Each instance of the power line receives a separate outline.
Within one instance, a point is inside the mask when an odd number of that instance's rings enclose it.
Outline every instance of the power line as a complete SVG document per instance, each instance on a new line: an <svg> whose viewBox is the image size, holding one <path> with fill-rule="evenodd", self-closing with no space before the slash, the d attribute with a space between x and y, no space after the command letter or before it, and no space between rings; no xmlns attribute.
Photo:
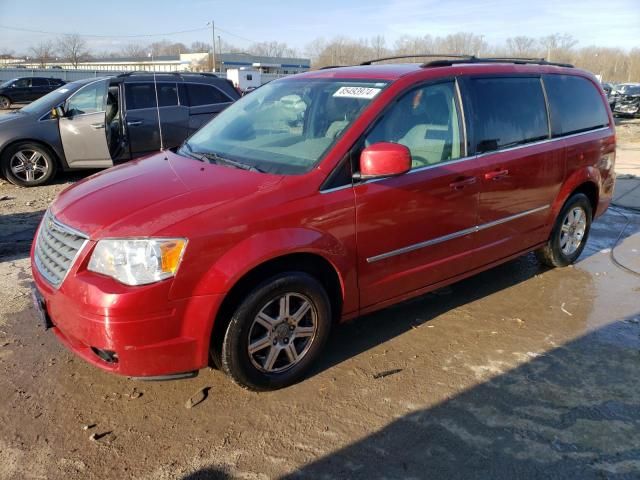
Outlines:
<svg viewBox="0 0 640 480"><path fill-rule="evenodd" d="M150 34L124 35L109 35L77 33L80 37L107 38L132 38L155 37L169 36L206 30L208 30L207 26L197 28L179 31ZM4 25L0 25L0 29L10 30L31 33L35 33L53 35L60 35L65 36L76 35L76 33L71 33L53 32L49 31L8 26ZM228 34L233 35L229 32L225 32Z"/></svg>

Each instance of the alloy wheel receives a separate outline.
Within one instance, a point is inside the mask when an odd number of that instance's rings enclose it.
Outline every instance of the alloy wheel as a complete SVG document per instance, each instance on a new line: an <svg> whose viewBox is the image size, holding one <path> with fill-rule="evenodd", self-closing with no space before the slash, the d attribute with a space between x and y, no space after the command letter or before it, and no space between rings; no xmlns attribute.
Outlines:
<svg viewBox="0 0 640 480"><path fill-rule="evenodd" d="M9 165L12 173L17 177L26 182L33 182L38 180L46 175L50 168L49 161L45 155L41 152L36 150L28 150L20 150L13 155Z"/></svg>
<svg viewBox="0 0 640 480"><path fill-rule="evenodd" d="M587 217L585 212L582 207L577 206L568 211L564 219L560 231L560 247L563 254L569 256L576 252L580 246L584 238L587 224Z"/></svg>
<svg viewBox="0 0 640 480"><path fill-rule="evenodd" d="M310 299L300 293L288 292L271 300L263 306L255 317L249 330L248 353L252 363L258 370L268 373L278 373L290 369L301 361L308 352L316 336L318 327L318 314Z"/></svg>
<svg viewBox="0 0 640 480"><path fill-rule="evenodd" d="M10 106L10 102L8 98L3 96L4 97L0 97L0 109L8 109Z"/></svg>

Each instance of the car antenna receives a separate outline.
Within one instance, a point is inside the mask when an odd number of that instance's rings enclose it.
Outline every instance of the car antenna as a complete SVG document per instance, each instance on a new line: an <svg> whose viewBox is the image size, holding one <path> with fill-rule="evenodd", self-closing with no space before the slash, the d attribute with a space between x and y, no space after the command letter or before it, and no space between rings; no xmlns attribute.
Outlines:
<svg viewBox="0 0 640 480"><path fill-rule="evenodd" d="M160 151L164 151L163 137L162 130L160 114L159 105L158 89L157 86L156 73L154 69L153 74L154 86L156 101L156 106L158 121L159 132L160 142Z"/></svg>

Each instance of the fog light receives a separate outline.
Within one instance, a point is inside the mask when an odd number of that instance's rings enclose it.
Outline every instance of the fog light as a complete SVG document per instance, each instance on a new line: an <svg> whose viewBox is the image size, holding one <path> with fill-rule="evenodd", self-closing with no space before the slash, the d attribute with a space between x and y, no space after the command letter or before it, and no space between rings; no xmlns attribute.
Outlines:
<svg viewBox="0 0 640 480"><path fill-rule="evenodd" d="M117 353L113 351L101 349L92 346L91 349L93 352L95 354L104 361L108 363L118 363L118 358Z"/></svg>

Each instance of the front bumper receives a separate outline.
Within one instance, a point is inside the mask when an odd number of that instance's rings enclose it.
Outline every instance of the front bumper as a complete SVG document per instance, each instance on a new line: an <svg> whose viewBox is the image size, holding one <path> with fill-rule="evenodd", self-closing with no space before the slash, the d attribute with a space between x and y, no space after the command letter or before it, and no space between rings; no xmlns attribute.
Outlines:
<svg viewBox="0 0 640 480"><path fill-rule="evenodd" d="M640 103L629 104L625 104L617 103L613 109L614 113L623 114L634 115L640 113Z"/></svg>
<svg viewBox="0 0 640 480"><path fill-rule="evenodd" d="M209 342L215 316L223 295L208 295L172 300L169 295L172 279L140 287L126 287L108 278L86 272L78 273L74 267L59 289L54 288L40 275L32 260L32 272L37 292L41 295L45 321L50 323L52 331L67 348L88 362L106 371L132 377L159 377L191 372L205 367L208 363Z"/></svg>

